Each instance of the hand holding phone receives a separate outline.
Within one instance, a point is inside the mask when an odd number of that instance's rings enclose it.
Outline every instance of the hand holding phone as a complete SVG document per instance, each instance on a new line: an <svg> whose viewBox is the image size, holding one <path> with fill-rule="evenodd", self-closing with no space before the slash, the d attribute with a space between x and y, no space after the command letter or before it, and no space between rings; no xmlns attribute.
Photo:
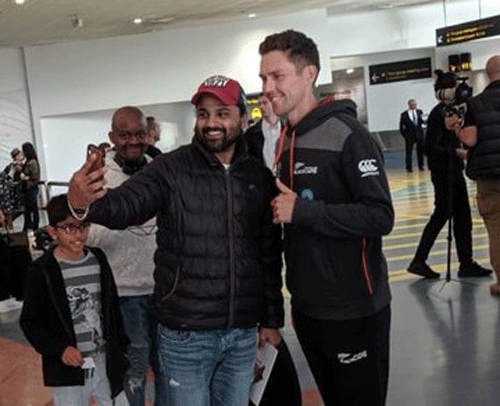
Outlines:
<svg viewBox="0 0 500 406"><path fill-rule="evenodd" d="M105 165L105 152L104 148L100 148L97 146L93 144L89 144L87 148L87 157L92 154L93 154L97 155L97 159L94 162L91 167L90 172L92 172L101 168Z"/></svg>
<svg viewBox="0 0 500 406"><path fill-rule="evenodd" d="M105 184L104 175L105 170L103 168L105 164L105 151L104 146L102 149L90 143L87 148L87 159L81 168L74 173L70 180L68 191L68 203L75 209L87 209L91 204L105 195L107 191L104 187Z"/></svg>

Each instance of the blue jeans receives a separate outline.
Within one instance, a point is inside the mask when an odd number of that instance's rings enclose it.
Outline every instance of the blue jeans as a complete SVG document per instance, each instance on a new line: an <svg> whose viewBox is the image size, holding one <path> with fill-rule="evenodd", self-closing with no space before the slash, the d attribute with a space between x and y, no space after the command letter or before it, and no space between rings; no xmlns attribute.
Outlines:
<svg viewBox="0 0 500 406"><path fill-rule="evenodd" d="M256 328L243 329L237 328L225 330L213 330L197 331L173 330L159 324L158 333L159 358L164 377L168 383L168 406L239 406L248 405L250 387L253 380L253 376L257 339L257 332Z"/></svg>
<svg viewBox="0 0 500 406"><path fill-rule="evenodd" d="M52 393L54 406L88 406L91 398L100 406L130 406L123 391L113 399L111 397L111 391L108 379L106 373L106 358L105 354L99 354L92 357L95 363L95 367L92 372L85 375L85 382L83 386L78 385L72 386L64 386L52 387Z"/></svg>
<svg viewBox="0 0 500 406"><path fill-rule="evenodd" d="M152 294L143 296L123 296L119 298L126 332L131 341L127 350L127 355L130 362L130 366L125 377L124 389L131 406L145 406L145 390L147 369L151 364L155 377L155 406L166 406L166 390L165 381L162 377L158 361L158 355L156 339L157 321L154 310Z"/></svg>

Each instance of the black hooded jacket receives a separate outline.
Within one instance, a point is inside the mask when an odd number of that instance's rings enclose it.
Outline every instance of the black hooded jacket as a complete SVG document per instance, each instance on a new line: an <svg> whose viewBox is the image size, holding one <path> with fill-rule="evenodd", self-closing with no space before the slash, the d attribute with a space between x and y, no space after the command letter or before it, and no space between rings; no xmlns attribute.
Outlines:
<svg viewBox="0 0 500 406"><path fill-rule="evenodd" d="M75 333L61 269L57 260L53 257L53 248L32 263L27 275L25 298L21 316L20 325L26 337L33 346L42 356L42 366L45 386L72 386L85 385L84 372L82 368L65 365L60 358L68 346L76 346L76 337ZM103 334L106 341L106 369L113 399L123 390L123 382L125 373L128 367L128 362L125 355L129 340L125 333L116 287L111 270L104 254L99 248L87 247L96 257L100 265L101 297L101 310Z"/></svg>
<svg viewBox="0 0 500 406"><path fill-rule="evenodd" d="M367 131L356 119L356 105L350 100L334 101L326 98L294 127L288 129L278 170L282 181L291 187L298 195L291 222L285 228L285 254L287 269L287 285L292 295L292 304L296 310L314 318L338 320L354 319L372 315L387 305L390 299L386 262L382 252L382 235L388 234L393 227L394 215L388 184L383 168L383 159L380 149Z"/></svg>

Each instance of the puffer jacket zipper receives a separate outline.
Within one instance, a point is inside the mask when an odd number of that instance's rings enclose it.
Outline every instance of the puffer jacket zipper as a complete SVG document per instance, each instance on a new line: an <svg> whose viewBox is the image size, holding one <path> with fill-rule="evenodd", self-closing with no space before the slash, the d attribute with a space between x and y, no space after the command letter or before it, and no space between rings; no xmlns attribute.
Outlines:
<svg viewBox="0 0 500 406"><path fill-rule="evenodd" d="M232 187L229 169L225 169L227 205L227 222L229 242L229 276L230 280L229 309L228 328L232 327L234 323L235 313L236 276L235 263L235 249L234 251L235 240L233 223L234 217L233 211L234 211L232 195Z"/></svg>

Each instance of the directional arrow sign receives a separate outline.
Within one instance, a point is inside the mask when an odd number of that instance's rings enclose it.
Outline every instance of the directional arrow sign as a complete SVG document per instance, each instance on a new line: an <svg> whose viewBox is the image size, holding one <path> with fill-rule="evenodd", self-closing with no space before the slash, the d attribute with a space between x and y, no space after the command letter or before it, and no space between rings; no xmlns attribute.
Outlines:
<svg viewBox="0 0 500 406"><path fill-rule="evenodd" d="M421 58L412 60L393 62L369 66L370 85L374 85L408 80L412 80L431 77L432 76L431 63L431 58Z"/></svg>

